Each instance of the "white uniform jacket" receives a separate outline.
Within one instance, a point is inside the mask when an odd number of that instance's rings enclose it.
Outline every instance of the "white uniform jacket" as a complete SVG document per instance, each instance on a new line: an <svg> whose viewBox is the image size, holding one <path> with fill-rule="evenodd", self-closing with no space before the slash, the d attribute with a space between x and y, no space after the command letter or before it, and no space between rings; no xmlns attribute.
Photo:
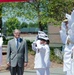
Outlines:
<svg viewBox="0 0 74 75"><path fill-rule="evenodd" d="M47 45L40 45L40 42L39 44L40 40L37 41L32 43L32 48L35 52L36 50L34 65L35 63L34 68L44 68L49 67L50 62L49 55L50 57L50 52L49 45L45 44ZM36 45L37 43L37 47Z"/></svg>
<svg viewBox="0 0 74 75"><path fill-rule="evenodd" d="M74 44L73 41L74 43L74 37L70 37L69 34L66 41L70 40L68 41L70 41L68 45L66 44L64 51L64 69L62 70L66 71L71 70L72 66L71 68L72 58L71 59L72 55L72 48Z"/></svg>

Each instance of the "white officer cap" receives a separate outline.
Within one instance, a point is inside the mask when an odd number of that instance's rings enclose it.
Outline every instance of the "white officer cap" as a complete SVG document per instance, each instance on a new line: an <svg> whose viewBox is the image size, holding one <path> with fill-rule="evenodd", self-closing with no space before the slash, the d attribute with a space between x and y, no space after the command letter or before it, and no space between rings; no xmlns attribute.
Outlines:
<svg viewBox="0 0 74 75"><path fill-rule="evenodd" d="M66 20L63 20L63 22L68 22L68 19L64 19Z"/></svg>
<svg viewBox="0 0 74 75"><path fill-rule="evenodd" d="M48 36L47 35L46 33L42 31L38 31L38 36L39 38L44 36Z"/></svg>
<svg viewBox="0 0 74 75"><path fill-rule="evenodd" d="M48 40L50 39L46 36L42 39L47 40Z"/></svg>
<svg viewBox="0 0 74 75"><path fill-rule="evenodd" d="M38 31L37 39L38 37L38 39L43 36L46 36L46 33L42 31Z"/></svg>
<svg viewBox="0 0 74 75"><path fill-rule="evenodd" d="M41 39L45 40L49 40L48 35L46 34L40 34L38 38Z"/></svg>
<svg viewBox="0 0 74 75"><path fill-rule="evenodd" d="M42 31L38 31L38 35L43 34L44 34L46 33Z"/></svg>

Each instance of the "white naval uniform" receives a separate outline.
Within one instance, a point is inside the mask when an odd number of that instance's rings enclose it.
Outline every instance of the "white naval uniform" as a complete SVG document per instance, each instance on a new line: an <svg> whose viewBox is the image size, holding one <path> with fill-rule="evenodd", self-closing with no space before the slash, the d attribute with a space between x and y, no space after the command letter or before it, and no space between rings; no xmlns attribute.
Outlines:
<svg viewBox="0 0 74 75"><path fill-rule="evenodd" d="M3 39L4 38L0 37L0 67L2 64L2 49Z"/></svg>
<svg viewBox="0 0 74 75"><path fill-rule="evenodd" d="M66 42L66 40L67 36L66 31L62 30L60 30L60 37L63 44L67 43Z"/></svg>
<svg viewBox="0 0 74 75"><path fill-rule="evenodd" d="M71 50L72 44L67 45L66 43L68 38L70 37L66 34L69 32L66 31L66 27L64 22L62 22L60 33L60 35L62 42L64 45L64 46L63 50L62 50L64 54L62 55L64 55L63 60L63 71L66 72L66 75L71 75L71 53L72 51ZM68 23L68 27L69 29L69 25Z"/></svg>
<svg viewBox="0 0 74 75"><path fill-rule="evenodd" d="M72 64L73 61L71 57L72 57L72 48L74 45L74 36L68 35L67 40L70 40L69 45L66 45L65 49L64 52L65 50L64 55L64 71L68 72L67 73L66 75L70 75L74 75L74 74L72 74L72 72L73 62Z"/></svg>
<svg viewBox="0 0 74 75"><path fill-rule="evenodd" d="M62 22L61 26L61 30L59 31L61 40L63 44L65 44L67 36L67 30L64 22Z"/></svg>
<svg viewBox="0 0 74 75"><path fill-rule="evenodd" d="M71 13L71 15L66 14L66 18L68 19L68 28L69 30L68 31L71 29L73 33L70 32L70 34L68 33L69 36L66 38L70 40L70 43L68 44L66 44L64 52L64 69L63 69L66 73L66 75L74 75L74 67L73 69L74 65L74 57L72 58L71 58L73 53L72 49L74 45L74 9Z"/></svg>
<svg viewBox="0 0 74 75"><path fill-rule="evenodd" d="M72 75L74 75L74 45L72 48L73 55L71 67Z"/></svg>
<svg viewBox="0 0 74 75"><path fill-rule="evenodd" d="M40 40L37 41L32 43L32 48L35 52L36 50L34 65L35 63L34 68L36 69L37 75L49 75L50 71L49 73L50 60L49 57L50 59L49 55L50 57L50 52L49 45L45 44L47 45L40 45ZM36 42L37 46L36 48L35 44Z"/></svg>

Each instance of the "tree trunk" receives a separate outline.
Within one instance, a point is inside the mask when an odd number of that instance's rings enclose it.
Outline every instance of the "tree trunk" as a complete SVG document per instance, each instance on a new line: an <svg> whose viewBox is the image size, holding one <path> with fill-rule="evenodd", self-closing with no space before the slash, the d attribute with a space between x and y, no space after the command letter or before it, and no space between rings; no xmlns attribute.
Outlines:
<svg viewBox="0 0 74 75"><path fill-rule="evenodd" d="M40 19L41 18L40 11L40 6L39 8L40 4L39 2L37 6L38 15L38 19L39 27L40 31L43 31L43 27Z"/></svg>
<svg viewBox="0 0 74 75"><path fill-rule="evenodd" d="M39 27L40 31L43 31L43 27L40 21L39 23Z"/></svg>

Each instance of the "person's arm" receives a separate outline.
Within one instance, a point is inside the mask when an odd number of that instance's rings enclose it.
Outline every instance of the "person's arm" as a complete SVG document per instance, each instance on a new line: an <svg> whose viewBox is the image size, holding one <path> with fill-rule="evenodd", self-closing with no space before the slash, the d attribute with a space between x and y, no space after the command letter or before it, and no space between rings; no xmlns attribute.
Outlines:
<svg viewBox="0 0 74 75"><path fill-rule="evenodd" d="M40 45L40 40L36 40L38 41L34 41L32 44L32 49L33 51L37 51Z"/></svg>
<svg viewBox="0 0 74 75"><path fill-rule="evenodd" d="M46 67L49 67L50 65L50 50L49 46L46 46L45 50L46 48L44 60L46 64Z"/></svg>
<svg viewBox="0 0 74 75"><path fill-rule="evenodd" d="M36 42L33 42L32 45L32 50L35 51L37 50L37 46Z"/></svg>
<svg viewBox="0 0 74 75"><path fill-rule="evenodd" d="M11 53L10 42L8 42L7 49L7 65L10 66L10 55Z"/></svg>
<svg viewBox="0 0 74 75"><path fill-rule="evenodd" d="M25 56L25 61L23 62L25 62L24 66L27 66L28 60L28 51L27 42L25 40L25 54L24 58Z"/></svg>
<svg viewBox="0 0 74 75"><path fill-rule="evenodd" d="M63 44L65 44L67 36L66 32L62 30L59 31L61 40Z"/></svg>
<svg viewBox="0 0 74 75"><path fill-rule="evenodd" d="M70 40L70 36L68 35L66 40L66 44L69 45L71 43Z"/></svg>
<svg viewBox="0 0 74 75"><path fill-rule="evenodd" d="M40 44L40 46L39 44L36 48L38 52L45 51L46 50L45 45Z"/></svg>

